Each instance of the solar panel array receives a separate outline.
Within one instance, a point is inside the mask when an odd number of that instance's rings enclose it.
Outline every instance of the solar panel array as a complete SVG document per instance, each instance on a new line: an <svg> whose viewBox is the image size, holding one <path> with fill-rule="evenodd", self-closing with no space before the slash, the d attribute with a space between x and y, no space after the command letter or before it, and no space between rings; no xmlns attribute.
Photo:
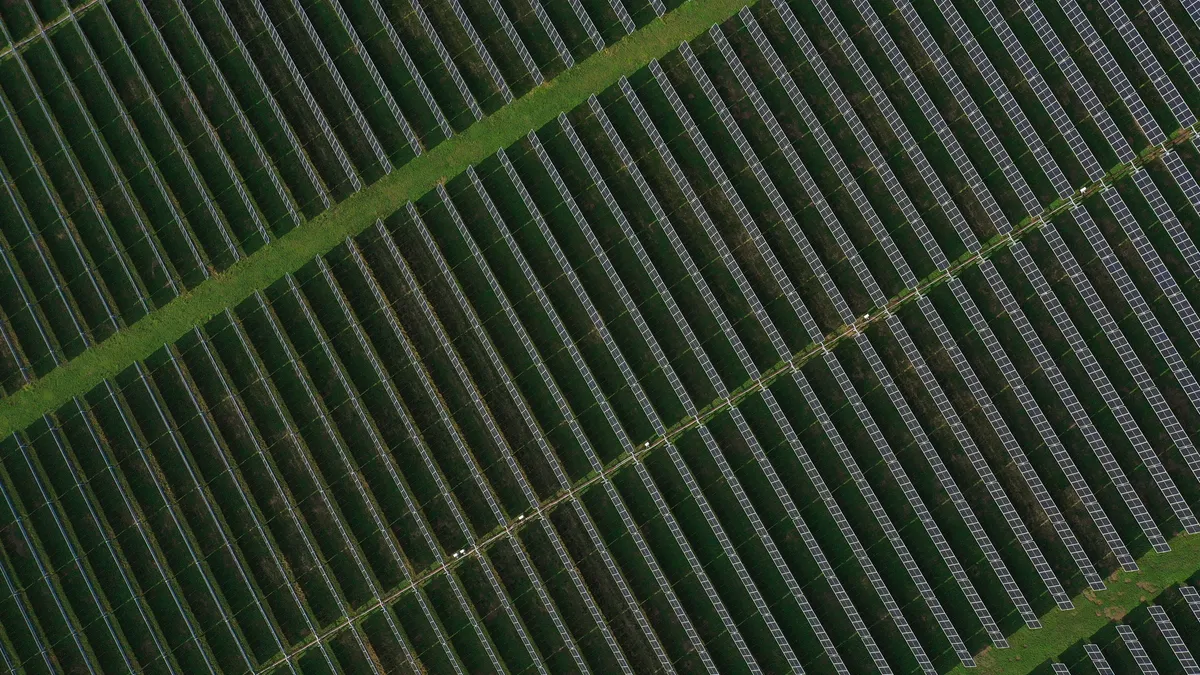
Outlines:
<svg viewBox="0 0 1200 675"><path fill-rule="evenodd" d="M1038 3L1033 0L762 0L411 204L0 445L0 660L18 672L944 672L1057 608L1075 611L1072 598L1180 534L1200 532L1200 281L1200 152L1191 138L1200 96L1200 11L1176 0ZM11 393L681 3L677 0L20 0L0 5L0 388ZM1102 673L1120 667L1198 670L1191 653L1200 595L1189 585L1079 655Z"/></svg>

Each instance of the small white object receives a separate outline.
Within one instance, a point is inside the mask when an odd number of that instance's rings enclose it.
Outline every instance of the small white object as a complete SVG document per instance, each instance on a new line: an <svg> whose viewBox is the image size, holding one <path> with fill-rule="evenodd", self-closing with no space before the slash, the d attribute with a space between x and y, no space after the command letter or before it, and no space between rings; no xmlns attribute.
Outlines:
<svg viewBox="0 0 1200 675"><path fill-rule="evenodd" d="M870 316L870 314L868 313L866 314L864 314L863 317L864 320L868 319Z"/></svg>
<svg viewBox="0 0 1200 675"><path fill-rule="evenodd" d="M518 517L518 521L523 520L524 516L523 515L519 515Z"/></svg>

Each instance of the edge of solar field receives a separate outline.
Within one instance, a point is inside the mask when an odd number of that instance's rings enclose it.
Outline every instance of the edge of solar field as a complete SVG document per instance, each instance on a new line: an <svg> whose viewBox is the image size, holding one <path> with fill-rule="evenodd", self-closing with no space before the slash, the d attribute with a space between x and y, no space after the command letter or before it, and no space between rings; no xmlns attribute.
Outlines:
<svg viewBox="0 0 1200 675"><path fill-rule="evenodd" d="M1200 537L1179 536L1171 541L1172 551L1164 554L1150 552L1138 560L1139 572L1118 571L1108 578L1106 590L1098 592L1088 590L1073 599L1076 608L1070 611L1052 610L1041 617L1043 627L1037 631L1023 627L1008 638L1010 648L1005 650L987 649L977 655L977 669L973 671L1009 675L1024 675L1060 654L1077 642L1085 640L1111 622L1117 620L1143 603L1150 602L1162 592L1174 585L1184 583L1200 568ZM950 672L957 675L973 672L960 665Z"/></svg>

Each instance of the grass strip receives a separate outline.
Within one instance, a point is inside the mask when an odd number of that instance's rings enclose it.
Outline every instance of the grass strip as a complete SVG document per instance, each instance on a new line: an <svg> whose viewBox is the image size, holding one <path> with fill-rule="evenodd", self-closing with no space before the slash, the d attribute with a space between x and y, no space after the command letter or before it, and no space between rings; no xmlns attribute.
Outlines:
<svg viewBox="0 0 1200 675"><path fill-rule="evenodd" d="M187 292L42 377L0 401L0 438L7 437L148 356L226 309L233 307L383 218L506 147L641 68L736 13L755 0L691 0L584 61L417 158Z"/></svg>
<svg viewBox="0 0 1200 675"><path fill-rule="evenodd" d="M1008 638L1010 648L1002 650L986 648L976 656L977 669L969 670L960 665L950 672L954 675L967 675L972 672L994 675L1025 675L1050 659L1057 657L1077 642L1088 638L1111 622L1118 621L1139 605L1153 599L1168 588L1186 581L1200 569L1200 536L1180 536L1174 538L1170 543L1172 551L1161 554L1151 551L1138 560L1139 572L1117 571L1106 580L1107 590L1096 592L1087 589L1073 599L1074 609L1065 611L1056 608L1041 616L1042 628L1035 630L1023 627Z"/></svg>

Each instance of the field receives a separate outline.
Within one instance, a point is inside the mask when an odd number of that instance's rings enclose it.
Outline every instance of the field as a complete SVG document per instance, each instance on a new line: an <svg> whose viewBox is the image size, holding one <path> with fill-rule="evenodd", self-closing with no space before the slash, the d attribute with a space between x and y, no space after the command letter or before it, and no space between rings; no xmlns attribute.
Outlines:
<svg viewBox="0 0 1200 675"><path fill-rule="evenodd" d="M11 672L281 673L858 672L1094 672L1097 650L1119 671L1148 658L1163 672L1185 671L1200 635L1196 543L1200 528L1200 150L1199 12L1176 0L853 0L260 0L20 0L0 3L0 575L0 659Z"/></svg>

